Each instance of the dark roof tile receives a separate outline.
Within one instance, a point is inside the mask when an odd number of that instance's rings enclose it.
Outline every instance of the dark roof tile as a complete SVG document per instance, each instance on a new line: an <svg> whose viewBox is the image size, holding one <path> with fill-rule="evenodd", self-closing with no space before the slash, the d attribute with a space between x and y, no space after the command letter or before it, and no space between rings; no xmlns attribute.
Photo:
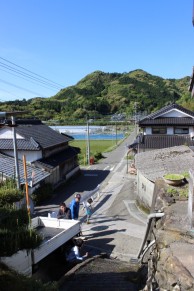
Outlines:
<svg viewBox="0 0 194 291"><path fill-rule="evenodd" d="M176 109L185 113L186 114L190 115L190 116L194 117L194 112L187 109L175 103L168 105L155 112L150 114L140 121L140 123L142 123L146 120L149 119L153 119L157 118L173 109Z"/></svg>
<svg viewBox="0 0 194 291"><path fill-rule="evenodd" d="M6 155L0 154L0 172L1 174L7 176L5 177L14 178L15 176L15 159ZM32 172L34 177L33 180L33 185L35 185L39 183L39 182L43 180L50 175L49 173L37 167L26 164L28 179L29 179L29 183L27 184L31 185L30 180L31 182ZM25 183L24 175L24 171L23 162L20 160L18 160L20 177L20 183L23 184Z"/></svg>
<svg viewBox="0 0 194 291"><path fill-rule="evenodd" d="M141 120L139 123L139 127L140 125L141 127L150 125L151 126L156 126L158 125L163 126L176 125L174 126L182 125L180 126L184 125L182 126L190 125L194 125L194 118L184 117L186 118L175 117L171 117L167 118L168 117L164 118L148 119Z"/></svg>
<svg viewBox="0 0 194 291"><path fill-rule="evenodd" d="M36 143L40 145L40 147L44 149L55 146L60 144L64 144L70 141L72 139L68 137L63 135L62 135L48 126L43 124L19 124L16 128L16 133L20 135L29 141L32 137Z"/></svg>
<svg viewBox="0 0 194 291"><path fill-rule="evenodd" d="M24 139L17 139L17 149L20 150L31 150L31 151L35 150L39 150L40 148L40 147L32 138L28 141ZM13 140L11 139L0 139L0 150L13 150Z"/></svg>
<svg viewBox="0 0 194 291"><path fill-rule="evenodd" d="M150 149L154 149L165 148L182 145L194 146L194 140L191 140L190 136L180 135L145 135L144 134L142 143L140 143L139 147L141 148Z"/></svg>

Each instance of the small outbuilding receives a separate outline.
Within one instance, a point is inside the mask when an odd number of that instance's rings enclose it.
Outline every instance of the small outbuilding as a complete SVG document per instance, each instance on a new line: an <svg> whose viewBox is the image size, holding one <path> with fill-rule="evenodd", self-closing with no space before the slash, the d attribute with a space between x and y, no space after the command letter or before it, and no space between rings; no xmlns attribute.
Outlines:
<svg viewBox="0 0 194 291"><path fill-rule="evenodd" d="M188 173L190 169L194 169L194 152L187 146L181 145L183 146L178 146L161 149L154 150L136 154L135 159L135 164L137 171L137 201L141 203L145 208L150 209L152 203L152 199L154 190L154 184L157 178L163 178L164 174L174 173L179 174L183 174Z"/></svg>

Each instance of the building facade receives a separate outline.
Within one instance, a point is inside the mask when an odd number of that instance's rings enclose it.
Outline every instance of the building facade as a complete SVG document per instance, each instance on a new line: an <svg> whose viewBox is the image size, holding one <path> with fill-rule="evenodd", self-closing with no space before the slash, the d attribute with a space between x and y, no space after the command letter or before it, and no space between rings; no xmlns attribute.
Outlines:
<svg viewBox="0 0 194 291"><path fill-rule="evenodd" d="M173 146L186 145L190 147L190 148L194 148L194 112L191 111L175 103L169 105L164 107L156 112L149 115L143 119L139 121L139 128L141 133L139 136L138 142L139 152L155 149L167 148Z"/></svg>
<svg viewBox="0 0 194 291"><path fill-rule="evenodd" d="M33 182L34 180L33 186L45 181L51 183L55 187L59 184L65 181L78 172L79 170L78 158L79 148L72 147L68 144L73 138L59 133L44 124L40 120L34 119L18 119L16 122L15 130L17 151L21 184L23 180L22 158L25 154L29 177L33 176ZM5 177L15 177L14 161L12 162L13 166L3 163L4 159L9 157L9 161L14 160L14 147L13 140L14 136L13 127L7 126L2 126L0 129L0 173ZM42 179L36 180L36 178L40 172L44 173ZM32 183L28 183L30 187L32 187Z"/></svg>

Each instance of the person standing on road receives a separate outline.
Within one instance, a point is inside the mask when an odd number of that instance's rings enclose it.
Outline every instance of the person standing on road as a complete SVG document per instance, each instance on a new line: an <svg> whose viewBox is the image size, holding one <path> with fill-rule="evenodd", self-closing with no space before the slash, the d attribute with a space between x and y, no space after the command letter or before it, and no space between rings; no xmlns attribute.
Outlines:
<svg viewBox="0 0 194 291"><path fill-rule="evenodd" d="M93 201L92 197L91 199L90 197L84 204L84 205L86 212L87 219L86 222L88 224L90 224L90 221L89 221L92 214L92 205L91 205Z"/></svg>
<svg viewBox="0 0 194 291"><path fill-rule="evenodd" d="M57 216L58 219L71 219L71 212L70 207L69 209L66 205L66 203L62 202L60 205L60 206Z"/></svg>
<svg viewBox="0 0 194 291"><path fill-rule="evenodd" d="M81 196L79 193L75 195L75 197L70 204L71 215L72 219L78 219L79 215L79 211L80 205Z"/></svg>

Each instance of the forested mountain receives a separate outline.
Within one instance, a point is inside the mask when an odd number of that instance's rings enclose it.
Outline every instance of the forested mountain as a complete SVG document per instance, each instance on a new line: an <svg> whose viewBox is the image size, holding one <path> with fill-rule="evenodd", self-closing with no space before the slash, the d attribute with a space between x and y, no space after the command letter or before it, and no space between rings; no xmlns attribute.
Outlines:
<svg viewBox="0 0 194 291"><path fill-rule="evenodd" d="M178 103L191 110L194 110L194 103L188 91L190 77L186 77L179 79L166 79L152 75L142 70L136 70L128 73L105 73L100 71L96 71L88 75L77 83L75 86L71 86L60 90L56 95L49 98L40 98L36 97L32 99L19 101L19 100L0 103L0 111L23 110L28 110L30 116L33 115L44 120L58 120L62 122L70 120L85 119L87 115L90 118L101 118L116 113L126 113L129 117L134 111L134 106L135 102L138 111L145 111L149 113L159 109L165 105L176 101Z"/></svg>

